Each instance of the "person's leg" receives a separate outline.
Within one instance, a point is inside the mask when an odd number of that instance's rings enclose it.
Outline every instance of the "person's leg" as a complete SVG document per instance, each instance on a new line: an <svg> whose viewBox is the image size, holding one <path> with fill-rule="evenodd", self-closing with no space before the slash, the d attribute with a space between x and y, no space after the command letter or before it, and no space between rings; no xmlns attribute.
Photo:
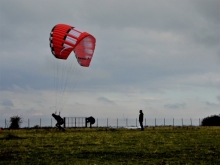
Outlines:
<svg viewBox="0 0 220 165"><path fill-rule="evenodd" d="M143 126L143 122L140 122L141 128L141 130L144 130Z"/></svg>

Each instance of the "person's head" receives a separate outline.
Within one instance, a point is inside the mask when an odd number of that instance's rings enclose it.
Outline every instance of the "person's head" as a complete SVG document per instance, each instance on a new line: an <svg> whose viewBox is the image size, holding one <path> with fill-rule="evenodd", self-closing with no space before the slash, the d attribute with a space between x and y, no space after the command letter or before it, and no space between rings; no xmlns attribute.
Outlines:
<svg viewBox="0 0 220 165"><path fill-rule="evenodd" d="M141 113L142 113L142 110L138 111Z"/></svg>

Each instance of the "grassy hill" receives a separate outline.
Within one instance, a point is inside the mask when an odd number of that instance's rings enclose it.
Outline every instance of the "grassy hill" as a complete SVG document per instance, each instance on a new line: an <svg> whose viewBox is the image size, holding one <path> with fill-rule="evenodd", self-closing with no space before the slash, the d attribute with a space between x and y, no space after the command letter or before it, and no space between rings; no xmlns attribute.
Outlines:
<svg viewBox="0 0 220 165"><path fill-rule="evenodd" d="M32 164L36 165L49 164L70 164L74 165L81 164L126 164L167 164L171 165L184 164L195 164L214 165L220 164L220 127L158 127L154 128L148 128L144 131L123 129L95 128L68 129L64 132L61 132L55 129L31 129L9 130L3 130L0 134L0 164Z"/></svg>

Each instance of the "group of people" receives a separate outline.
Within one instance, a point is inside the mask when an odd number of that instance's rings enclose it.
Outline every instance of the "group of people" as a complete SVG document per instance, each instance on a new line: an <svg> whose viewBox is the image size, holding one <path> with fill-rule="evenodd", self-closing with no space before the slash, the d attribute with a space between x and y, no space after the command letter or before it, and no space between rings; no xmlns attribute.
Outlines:
<svg viewBox="0 0 220 165"><path fill-rule="evenodd" d="M65 131L66 130L62 127L61 126L63 123L64 125L64 121L63 118L60 117L60 115L57 115L53 113L52 115L55 119L57 121L56 126L59 130L61 130ZM141 127L141 131L145 130L144 129L143 124L144 115L141 109L139 112L139 122ZM95 123L95 119L91 116L88 118L86 118L86 122L89 123L90 123L90 129L92 125L93 124Z"/></svg>
<svg viewBox="0 0 220 165"><path fill-rule="evenodd" d="M56 113L53 113L52 115L57 122L56 125L56 127L60 130L66 131L65 130L61 125L65 124L64 123L64 119L63 118L62 119L60 115L56 115ZM91 116L87 118L86 119L86 124L89 123L90 123L90 128L93 126L91 125L95 123L95 119Z"/></svg>

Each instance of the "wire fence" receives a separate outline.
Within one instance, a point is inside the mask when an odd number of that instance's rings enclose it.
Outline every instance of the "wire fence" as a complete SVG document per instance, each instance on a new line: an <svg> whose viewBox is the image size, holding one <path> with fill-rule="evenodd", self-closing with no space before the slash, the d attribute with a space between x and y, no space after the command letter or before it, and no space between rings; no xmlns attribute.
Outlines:
<svg viewBox="0 0 220 165"><path fill-rule="evenodd" d="M202 121L202 119L198 118L151 118L145 118L143 122L143 124L146 128L146 126L150 127L165 126L200 126ZM93 127L103 127L116 128L135 127L139 127L139 122L137 118L97 118L95 122L92 126ZM22 128L44 127L55 127L56 121L54 118L28 118L26 119L22 119L22 122L20 126ZM66 128L82 127L86 127L87 125L85 121L86 117L67 117L65 120L65 124L64 124ZM10 124L10 123L9 119L0 119L0 127L5 128L9 128Z"/></svg>

